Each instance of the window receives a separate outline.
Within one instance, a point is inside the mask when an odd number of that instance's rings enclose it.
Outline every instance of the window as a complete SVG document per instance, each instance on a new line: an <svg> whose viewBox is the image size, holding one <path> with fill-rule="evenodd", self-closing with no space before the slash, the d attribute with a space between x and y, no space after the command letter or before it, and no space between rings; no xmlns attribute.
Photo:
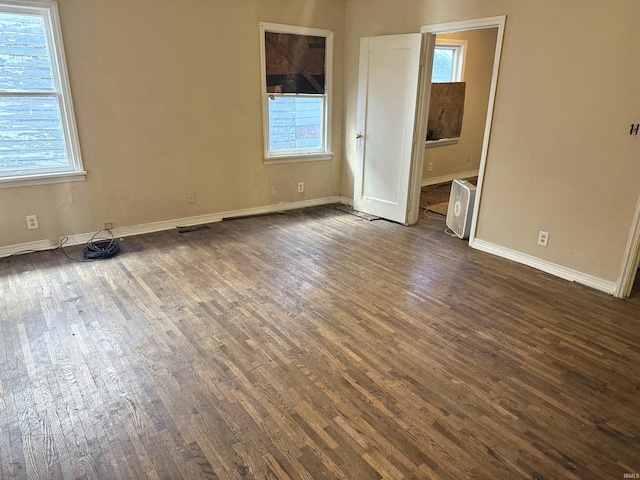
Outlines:
<svg viewBox="0 0 640 480"><path fill-rule="evenodd" d="M0 186L15 186L78 180L83 180L85 176L82 166L67 76L56 4L50 1L32 2L0 1Z"/></svg>
<svg viewBox="0 0 640 480"><path fill-rule="evenodd" d="M466 47L466 41L460 40L445 40L437 39L435 48L432 75L432 83L455 82L460 82L463 80L464 60L464 51Z"/></svg>
<svg viewBox="0 0 640 480"><path fill-rule="evenodd" d="M456 144L460 136L464 109L465 87L463 81L466 40L455 40L436 38L432 72L431 98L429 108L428 129L425 146L428 148Z"/></svg>
<svg viewBox="0 0 640 480"><path fill-rule="evenodd" d="M327 160L331 158L330 145L331 80L333 34L331 31L283 25L261 23L262 83L265 162L270 163L310 160Z"/></svg>

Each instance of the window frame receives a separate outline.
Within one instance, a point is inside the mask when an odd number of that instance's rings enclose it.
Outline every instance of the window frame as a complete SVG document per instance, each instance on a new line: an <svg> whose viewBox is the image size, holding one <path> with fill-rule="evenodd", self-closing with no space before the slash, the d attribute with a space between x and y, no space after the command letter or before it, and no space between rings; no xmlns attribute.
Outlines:
<svg viewBox="0 0 640 480"><path fill-rule="evenodd" d="M20 14L41 17L44 22L44 28L52 71L53 91L19 92L0 92L0 96L7 97L45 96L56 98L60 108L61 124L68 164L64 167L40 168L28 171L28 169L0 170L0 188L59 183L85 180L86 172L83 166L69 81L58 10L56 1L50 0L30 1L8 0L0 0L0 13Z"/></svg>
<svg viewBox="0 0 640 480"><path fill-rule="evenodd" d="M331 160L333 156L331 149L331 130L333 59L333 31L329 30L290 25L260 22L259 27L260 34L261 64L261 91L262 99L264 160L265 164ZM267 92L266 77L266 61L265 32L321 37L325 38L325 94L276 94ZM308 97L324 97L323 120L323 128L322 149L313 151L296 150L289 153L281 153L283 151L271 152L270 148L269 101L270 96L295 97L301 98Z"/></svg>
<svg viewBox="0 0 640 480"><path fill-rule="evenodd" d="M464 82L464 74L466 58L467 40L445 39L436 39L435 49L442 48L451 49L455 51L453 78L450 82ZM447 83L445 82L432 82L433 83Z"/></svg>

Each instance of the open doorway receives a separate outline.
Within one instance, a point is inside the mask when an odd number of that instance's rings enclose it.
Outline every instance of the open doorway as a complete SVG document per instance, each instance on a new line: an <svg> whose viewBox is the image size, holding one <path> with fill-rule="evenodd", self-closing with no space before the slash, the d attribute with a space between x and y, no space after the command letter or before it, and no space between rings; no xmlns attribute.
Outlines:
<svg viewBox="0 0 640 480"><path fill-rule="evenodd" d="M489 95L486 112L478 172L478 188L482 183L482 176L487 153L505 20L503 16L422 27L420 34L406 34L361 38L355 142L357 160L354 175L354 209L407 225L415 224L419 216L421 180L423 170L428 111L431 88L431 69L435 48L435 35L485 29L497 29ZM474 234L477 212L475 207L471 230Z"/></svg>
<svg viewBox="0 0 640 480"><path fill-rule="evenodd" d="M421 185L420 208L445 216L447 212L451 182L455 179L465 179L473 185L477 184L491 85L498 27L480 29L436 35L433 66L431 76L431 95Z"/></svg>
<svg viewBox="0 0 640 480"><path fill-rule="evenodd" d="M421 33L428 37L433 49L429 54L427 65L434 65L439 44L445 51L449 45L461 45L467 54L462 63L462 80L465 84L464 112L459 137L446 139L433 138L428 125L423 130L425 134L425 152L422 163L415 172L419 178L418 191L422 194L422 188L451 181L460 178L470 178L477 184L476 199L474 207L469 242L474 241L483 175L487 156L503 36L506 16L431 25L421 27ZM431 79L433 75L424 75L428 78L423 85L423 96L430 99L425 102L425 106L429 105L433 89ZM425 108L422 117L428 117L429 108ZM448 54L455 63L455 52ZM419 194L416 205L422 207Z"/></svg>
<svg viewBox="0 0 640 480"><path fill-rule="evenodd" d="M620 298L640 296L640 197L637 203L633 221L623 260L622 268L617 283L614 295Z"/></svg>
<svg viewBox="0 0 640 480"><path fill-rule="evenodd" d="M632 287L631 294L630 292L630 297L634 298L640 296L640 280L639 282L640 276L640 268L638 269L637 269L635 281Z"/></svg>
<svg viewBox="0 0 640 480"><path fill-rule="evenodd" d="M635 261L634 260L635 267L632 267L629 283L622 295L616 295L624 298L626 297L633 298L640 297L640 246L639 246Z"/></svg>

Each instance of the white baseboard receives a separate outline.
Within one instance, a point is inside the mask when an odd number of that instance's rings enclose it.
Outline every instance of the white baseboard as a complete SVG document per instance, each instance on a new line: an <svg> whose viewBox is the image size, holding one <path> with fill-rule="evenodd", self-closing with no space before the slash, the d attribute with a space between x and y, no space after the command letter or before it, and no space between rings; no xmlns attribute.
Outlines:
<svg viewBox="0 0 640 480"><path fill-rule="evenodd" d="M113 236L118 238L144 234L173 229L179 226L191 226L218 222L230 218L265 214L316 206L340 203L343 199L338 196L332 196L294 202L281 203L259 207L174 219L112 229ZM42 240L5 246L0 246L0 258L12 255L34 251L43 251L53 249L57 245L52 245L49 240ZM82 233L84 234L69 235L65 246L84 244L93 237L94 233Z"/></svg>
<svg viewBox="0 0 640 480"><path fill-rule="evenodd" d="M326 205L334 203L353 204L353 200L347 197L333 196L294 202L290 202L245 209L182 218L118 228L112 230L114 237L119 238L173 229L179 226L191 226L218 222L228 218L265 214L315 206ZM605 280L544 260L479 239L476 239L469 245L476 249L529 266L564 279L582 284L612 295L618 293L617 283ZM0 247L0 258L16 254L49 250L55 248L47 239ZM77 245L86 243L93 237L94 233L69 235L65 246ZM464 178L459 175L455 178Z"/></svg>
<svg viewBox="0 0 640 480"><path fill-rule="evenodd" d="M422 187L430 185L433 185L452 181L456 179L462 179L471 177L478 176L480 170L476 169L471 171L463 172L441 176L426 179L422 179L421 184Z"/></svg>
<svg viewBox="0 0 640 480"><path fill-rule="evenodd" d="M616 283L598 278L539 258L513 250L482 240L476 239L469 245L474 248L491 254L523 264L567 280L585 285L611 295L615 294L616 288Z"/></svg>

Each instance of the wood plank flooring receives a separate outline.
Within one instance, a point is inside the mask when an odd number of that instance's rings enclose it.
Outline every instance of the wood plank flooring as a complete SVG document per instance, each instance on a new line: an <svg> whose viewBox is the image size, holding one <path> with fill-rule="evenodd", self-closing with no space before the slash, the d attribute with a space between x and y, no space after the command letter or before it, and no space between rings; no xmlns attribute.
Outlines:
<svg viewBox="0 0 640 480"><path fill-rule="evenodd" d="M370 222L327 206L299 211L218 223L206 230L182 234L170 231L124 239L119 257L92 263L72 263L58 252L32 254L0 261L0 478L329 479L512 479L609 479L640 472L640 296L621 300L469 248L466 242L445 235L443 217L426 214L415 227L405 227L381 220ZM70 255L80 256L79 248L68 248Z"/></svg>
<svg viewBox="0 0 640 480"><path fill-rule="evenodd" d="M432 185L424 186L421 188L420 207L425 210L429 205L433 205L449 201L452 183L451 181ZM477 186L478 180L478 176L465 178L472 184Z"/></svg>

